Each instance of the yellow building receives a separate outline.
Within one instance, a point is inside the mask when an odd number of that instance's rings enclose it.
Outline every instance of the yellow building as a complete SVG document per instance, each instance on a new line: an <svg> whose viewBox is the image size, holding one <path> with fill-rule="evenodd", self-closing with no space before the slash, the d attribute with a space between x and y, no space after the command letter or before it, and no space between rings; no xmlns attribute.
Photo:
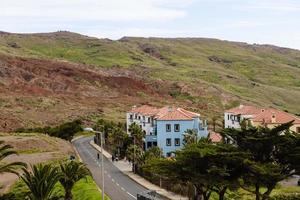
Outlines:
<svg viewBox="0 0 300 200"><path fill-rule="evenodd" d="M255 126L266 126L270 128L272 128L281 124L293 121L293 125L290 129L290 130L295 132L300 133L300 118L289 113L278 110L271 108L267 108L269 109L261 109L261 112L251 119L252 124Z"/></svg>

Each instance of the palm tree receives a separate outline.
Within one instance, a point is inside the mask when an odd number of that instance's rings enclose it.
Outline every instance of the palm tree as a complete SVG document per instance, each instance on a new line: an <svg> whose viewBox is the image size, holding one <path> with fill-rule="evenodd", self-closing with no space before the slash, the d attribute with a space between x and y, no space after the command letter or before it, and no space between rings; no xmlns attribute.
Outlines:
<svg viewBox="0 0 300 200"><path fill-rule="evenodd" d="M65 191L65 200L73 200L72 189L76 182L83 178L87 178L86 177L91 175L91 174L87 167L82 163L75 161L68 161L64 163L61 163L60 166L61 176L59 180L62 186L64 187Z"/></svg>
<svg viewBox="0 0 300 200"><path fill-rule="evenodd" d="M145 137L145 133L143 131L140 127L140 126L135 123L134 123L130 125L129 130L130 133L134 140L134 143L142 148L143 148L143 138Z"/></svg>
<svg viewBox="0 0 300 200"><path fill-rule="evenodd" d="M53 166L49 164L38 164L30 167L32 172L26 169L23 169L24 174L20 177L24 182L28 188L30 192L29 199L34 200L50 200L54 198L54 187L61 177L61 175L59 172L58 168Z"/></svg>
<svg viewBox="0 0 300 200"><path fill-rule="evenodd" d="M7 163L3 162L3 159L11 155L17 155L17 152L12 149L14 148L10 145L4 145L4 141L0 141L0 174L7 172L9 173L13 173L18 175L17 169L18 171L18 169L23 167L24 169L27 165L25 163L21 162L17 162Z"/></svg>
<svg viewBox="0 0 300 200"><path fill-rule="evenodd" d="M195 143L199 140L198 139L196 131L192 129L187 129L184 134L184 140L183 138L184 145Z"/></svg>

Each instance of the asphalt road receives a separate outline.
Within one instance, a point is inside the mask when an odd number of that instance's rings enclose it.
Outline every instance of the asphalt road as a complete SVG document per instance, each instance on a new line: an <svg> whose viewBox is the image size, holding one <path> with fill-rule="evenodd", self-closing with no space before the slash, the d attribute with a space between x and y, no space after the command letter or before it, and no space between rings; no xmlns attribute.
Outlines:
<svg viewBox="0 0 300 200"><path fill-rule="evenodd" d="M125 175L116 167L104 156L104 166L105 172L104 176L105 184L104 188L105 194L109 196L113 200L136 200L137 193L147 190L147 189L135 182ZM87 138L82 138L75 141L73 143L81 157L83 161L87 166L90 170L97 185L101 188L102 184L101 169L101 160L97 159L97 152L89 143L92 139L92 137L85 137ZM101 199L101 197L98 198ZM101 159L101 155L100 158Z"/></svg>

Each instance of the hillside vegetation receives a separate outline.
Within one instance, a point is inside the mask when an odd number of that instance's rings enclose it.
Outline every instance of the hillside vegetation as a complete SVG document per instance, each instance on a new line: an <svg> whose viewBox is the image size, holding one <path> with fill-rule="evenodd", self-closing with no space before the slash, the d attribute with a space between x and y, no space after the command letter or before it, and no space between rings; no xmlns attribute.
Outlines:
<svg viewBox="0 0 300 200"><path fill-rule="evenodd" d="M251 45L244 43L198 38L178 38L174 39L154 38L137 38L125 37L116 41L89 37L69 32L61 32L38 34L12 34L2 32L0 38L0 92L11 94L7 96L1 94L0 107L5 108L7 113L13 111L17 104L20 113L24 111L29 112L34 118L36 112L42 112L40 108L30 112L33 105L44 105L48 112L59 116L71 118L102 112L105 117L121 120L124 116L124 112L133 104L148 103L159 105L168 104L178 104L199 112L209 119L215 115L220 117L223 110L239 103L257 104L263 106L272 106L296 114L300 114L300 51L267 45ZM13 118L21 125L33 125L37 122L23 123L26 119L20 114ZM16 96L24 98L25 93L26 98L16 102ZM19 78L12 76L15 72L20 74ZM16 89L11 89L8 85L13 85ZM59 107L63 109L65 114L63 115ZM37 95L40 99L37 103ZM70 99L65 96L69 95Z"/></svg>

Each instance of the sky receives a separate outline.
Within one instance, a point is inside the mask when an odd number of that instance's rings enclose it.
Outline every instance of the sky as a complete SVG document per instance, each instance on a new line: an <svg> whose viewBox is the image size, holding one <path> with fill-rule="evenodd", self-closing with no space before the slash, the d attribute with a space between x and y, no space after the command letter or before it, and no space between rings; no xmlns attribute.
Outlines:
<svg viewBox="0 0 300 200"><path fill-rule="evenodd" d="M100 38L118 39L124 36L155 37L194 37L215 38L234 41L263 44L269 44L298 49L300 50L300 0L0 0L0 31L23 33L50 32L61 30L66 30Z"/></svg>

